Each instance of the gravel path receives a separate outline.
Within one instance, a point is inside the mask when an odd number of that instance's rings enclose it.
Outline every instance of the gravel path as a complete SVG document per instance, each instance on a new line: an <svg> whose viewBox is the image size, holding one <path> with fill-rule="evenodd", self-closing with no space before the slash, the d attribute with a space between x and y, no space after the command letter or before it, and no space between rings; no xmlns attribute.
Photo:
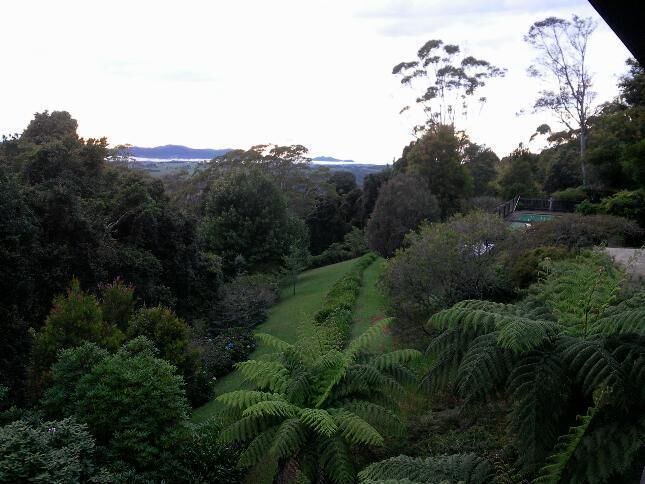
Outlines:
<svg viewBox="0 0 645 484"><path fill-rule="evenodd" d="M606 248L605 250L609 255L613 257L615 261L628 269L628 271L638 278L645 278L645 250L641 249L623 248Z"/></svg>

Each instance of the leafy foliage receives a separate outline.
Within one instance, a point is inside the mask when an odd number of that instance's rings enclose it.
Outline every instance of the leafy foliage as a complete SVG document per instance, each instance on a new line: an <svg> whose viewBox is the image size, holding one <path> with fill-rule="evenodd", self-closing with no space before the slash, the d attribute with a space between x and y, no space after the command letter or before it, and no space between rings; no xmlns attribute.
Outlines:
<svg viewBox="0 0 645 484"><path fill-rule="evenodd" d="M643 404L643 392L633 390L645 385L645 348L640 321L645 317L640 293L616 305L622 276L606 257L596 254L582 254L576 258L551 263L544 280L533 286L527 299L512 306L482 301L464 301L431 317L428 325L440 333L427 350L434 356L434 364L425 379L433 391L454 388L468 403L504 392L510 400L509 429L519 456L517 463L526 475L533 475L540 466L544 466L538 482L607 482L628 470L643 442L634 432L607 434L606 425L621 425L624 419L637 419ZM589 413L567 434L567 426L592 398L595 403ZM622 455L622 459L606 459L606 454ZM597 466L592 473L587 470L591 461Z"/></svg>
<svg viewBox="0 0 645 484"><path fill-rule="evenodd" d="M218 400L228 407L235 421L223 431L223 438L228 441L245 442L249 445L240 458L240 464L247 466L260 465L267 466L266 458L273 460L279 472L287 472L287 461L296 465L296 473L311 479L323 475L334 483L354 482L355 474L351 450L352 446L382 446L386 434L397 427L398 419L389 407L380 403L388 399L396 379L391 370L410 361L418 356L418 352L407 350L378 356L369 354L369 343L377 332L381 331L387 323L385 319L353 342L343 351L338 350L333 340L327 344L311 345L301 341L292 346L275 338L263 337L281 350L270 360L253 360L238 364L238 369L257 390L241 390L219 396ZM314 339L325 338L325 333L321 332Z"/></svg>
<svg viewBox="0 0 645 484"><path fill-rule="evenodd" d="M77 423L71 417L67 419L41 422L39 421L17 420L0 428L0 482L32 482L36 483L57 482L89 482L91 478L98 477L99 471L95 459L95 442L86 425Z"/></svg>
<svg viewBox="0 0 645 484"><path fill-rule="evenodd" d="M433 484L466 482L475 484L493 482L495 473L490 463L474 454L458 454L423 458L414 458L406 456L399 456L372 464L359 473L359 481L364 484L373 484L394 482L416 484L416 483Z"/></svg>

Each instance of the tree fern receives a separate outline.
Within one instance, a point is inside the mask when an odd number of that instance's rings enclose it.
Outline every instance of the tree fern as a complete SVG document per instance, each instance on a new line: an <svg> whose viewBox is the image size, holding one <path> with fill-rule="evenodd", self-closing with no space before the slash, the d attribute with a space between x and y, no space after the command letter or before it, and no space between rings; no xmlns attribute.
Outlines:
<svg viewBox="0 0 645 484"><path fill-rule="evenodd" d="M361 444L373 446L379 446L383 445L384 440L382 435L371 425L366 421L355 414L345 409L334 410L332 414L339 428L340 433L350 444Z"/></svg>
<svg viewBox="0 0 645 484"><path fill-rule="evenodd" d="M364 484L369 484L392 481L395 482L406 482L430 484L457 483L466 482L470 484L490 483L495 481L493 466L487 461L474 454L458 454L423 458L414 458L406 456L396 457L372 464L359 473L359 481Z"/></svg>
<svg viewBox="0 0 645 484"><path fill-rule="evenodd" d="M402 427L392 410L395 405L393 395L402 389L397 377L410 378L410 374L403 365L419 355L417 351L404 350L376 356L369 353L370 343L389 321L382 321L342 352L333 345L319 345L319 353L305 351L299 344L287 345L268 337L279 351L271 359L246 362L238 365L242 374L257 389L233 392L221 396L217 399L234 412L235 421L221 433L225 441L247 442L248 446L241 456L240 464L246 466L264 465L277 470L280 479L317 482L323 479L337 483L350 483L356 480L353 468L351 446L379 447L383 445L386 433L396 434Z"/></svg>
<svg viewBox="0 0 645 484"><path fill-rule="evenodd" d="M281 352L287 351L294 346L274 336L266 333L255 333L255 336L258 340L271 348Z"/></svg>
<svg viewBox="0 0 645 484"><path fill-rule="evenodd" d="M337 484L353 484L357 478L351 458L351 452L346 441L338 435L333 436L333 437L322 439L319 445L319 460L321 469Z"/></svg>
<svg viewBox="0 0 645 484"><path fill-rule="evenodd" d="M596 389L603 386L617 387L624 388L624 374L620 364L613 356L610 351L606 348L601 340L572 339L563 351L563 355L573 373L587 395L591 395Z"/></svg>
<svg viewBox="0 0 645 484"><path fill-rule="evenodd" d="M560 483L569 463L581 442L593 418L597 411L597 407L595 406L590 408L586 415L579 417L581 423L577 426L571 427L568 433L560 438L555 448L555 453L547 458L546 465L541 468L539 477L534 480L535 483L548 484L556 484Z"/></svg>
<svg viewBox="0 0 645 484"><path fill-rule="evenodd" d="M326 410L318 409L303 409L300 413L299 417L302 422L317 433L326 437L329 437L335 434L338 430L338 426L333 417Z"/></svg>
<svg viewBox="0 0 645 484"><path fill-rule="evenodd" d="M252 405L245 409L242 414L243 417L267 417L265 416L274 417L295 417L299 412L299 408L283 400L274 400L272 401L262 401Z"/></svg>
<svg viewBox="0 0 645 484"><path fill-rule="evenodd" d="M284 392L287 386L289 373L283 364L271 361L250 360L235 364L236 368L245 379L255 384L261 390L265 389L274 392Z"/></svg>
<svg viewBox="0 0 645 484"><path fill-rule="evenodd" d="M241 410L243 410L250 406L263 401L274 400L278 400L282 398L279 394L274 393L246 390L239 390L223 394L217 398L217 400L228 406Z"/></svg>
<svg viewBox="0 0 645 484"><path fill-rule="evenodd" d="M270 454L279 458L285 458L294 455L306 441L307 436L306 429L302 422L297 418L290 418L283 421L277 429L274 436L269 452Z"/></svg>
<svg viewBox="0 0 645 484"><path fill-rule="evenodd" d="M557 439L559 428L559 419L562 415L562 403L568 400L569 385L564 364L559 354L554 350L529 353L518 361L509 377L509 389L513 403L510 415L510 429L519 452L519 465L528 470L541 461Z"/></svg>
<svg viewBox="0 0 645 484"><path fill-rule="evenodd" d="M248 446L242 453L240 456L239 461L240 466L245 467L250 467L256 464L266 457L267 449L269 449L275 437L278 428L277 426L266 430L255 437Z"/></svg>
<svg viewBox="0 0 645 484"><path fill-rule="evenodd" d="M468 402L485 398L495 391L501 389L505 383L511 370L512 358L508 351L499 348L497 344L497 335L495 332L475 338L462 360L457 371L456 379L457 391Z"/></svg>

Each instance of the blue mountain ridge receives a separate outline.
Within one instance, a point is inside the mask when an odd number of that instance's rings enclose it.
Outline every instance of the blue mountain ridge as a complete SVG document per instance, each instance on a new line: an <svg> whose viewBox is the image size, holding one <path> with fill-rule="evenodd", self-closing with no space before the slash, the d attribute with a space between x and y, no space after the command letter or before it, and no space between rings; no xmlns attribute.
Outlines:
<svg viewBox="0 0 645 484"><path fill-rule="evenodd" d="M205 148L207 149L198 149L180 145L166 145L154 147L145 147L133 146L129 148L131 155L137 158L147 158L163 160L201 159L208 160L221 156L232 150L231 148L215 149ZM340 159L329 156L319 156L312 158L312 161L323 162L339 162L354 163L354 160Z"/></svg>

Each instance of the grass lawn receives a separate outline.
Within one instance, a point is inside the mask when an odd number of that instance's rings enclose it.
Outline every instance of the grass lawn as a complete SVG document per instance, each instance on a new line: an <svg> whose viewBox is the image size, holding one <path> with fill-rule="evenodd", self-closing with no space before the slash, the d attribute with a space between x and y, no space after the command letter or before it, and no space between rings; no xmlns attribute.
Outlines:
<svg viewBox="0 0 645 484"><path fill-rule="evenodd" d="M354 323L352 327L351 339L355 338L359 336L373 324L385 317L385 299L377 286L378 281L385 268L386 262L383 258L379 258L370 266L364 272L362 285L356 305L354 309ZM376 339L373 344L372 348L383 350L392 350L392 340L387 334L383 334L382 337Z"/></svg>
<svg viewBox="0 0 645 484"><path fill-rule="evenodd" d="M357 259L350 260L304 272L299 276L294 297L291 287L284 289L281 294L281 299L270 311L269 317L266 322L258 326L257 331L268 333L291 343L295 341L299 331L306 333L310 328L310 319L316 311L322 307L325 296L333 284L349 270ZM235 371L219 379L215 387L215 396L244 387L243 380L240 374ZM193 420L198 422L208 418L217 412L219 405L213 400L193 412ZM250 359L255 359L273 351L260 344L256 350L250 355ZM366 272L375 266L378 262L369 267Z"/></svg>

